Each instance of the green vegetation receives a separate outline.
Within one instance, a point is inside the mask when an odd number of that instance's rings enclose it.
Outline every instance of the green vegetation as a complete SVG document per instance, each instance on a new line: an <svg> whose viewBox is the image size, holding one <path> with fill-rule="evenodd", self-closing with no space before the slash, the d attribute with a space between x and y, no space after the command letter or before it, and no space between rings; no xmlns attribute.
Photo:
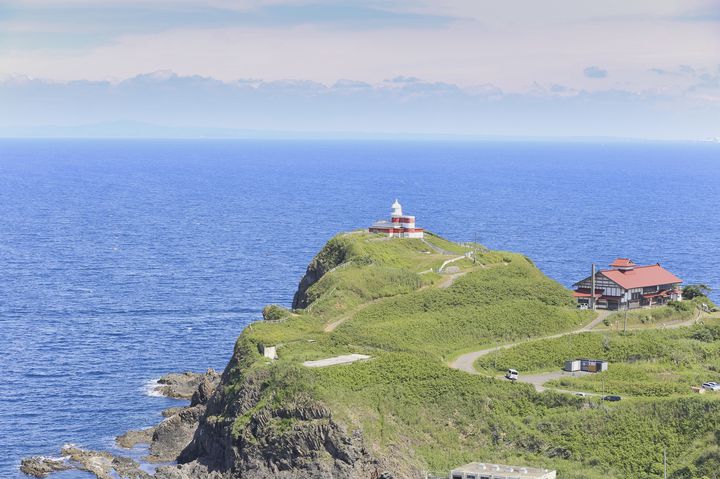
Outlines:
<svg viewBox="0 0 720 479"><path fill-rule="evenodd" d="M451 468L470 461L504 462L556 468L562 478L656 478L662 467L662 447L667 448L673 478L699 477L720 461L720 445L714 432L720 419L720 402L712 395L690 395L689 385L708 380L720 381L720 327L712 324L680 329L572 334L554 339L533 339L576 329L592 320L594 312L577 310L568 291L544 275L523 255L458 245L428 234L427 241L452 255L442 254L419 240L398 240L357 232L334 237L311 263L310 271L322 273L315 283L306 284L305 307L290 314L280 308L267 313L283 321L256 322L243 332L226 375L231 379L225 390L231 397L243 389L243 380L262 385L259 406L233 420L233 434L240 437L257 408L307 401L321 401L348 431L361 430L369 451L380 457L393 457L440 476ZM609 406L595 400L549 391L538 395L531 385L494 379L498 372L512 366L522 372L558 369L565 359L584 356L611 360L609 372L568 380L588 391L602 389L602 379L608 391L637 396ZM485 374L473 375L448 368L449 359L467 351L519 340L522 344L481 358L476 365ZM315 369L303 368L300 362L350 353L367 353L373 359L346 365ZM454 276L430 272L446 260L477 249L475 261L465 259L453 263L463 274ZM271 363L256 352L258 345L278 345L279 360ZM284 420L272 425L278 432L293 428L293 423ZM671 305L675 314L686 314L685 306Z"/></svg>
<svg viewBox="0 0 720 479"><path fill-rule="evenodd" d="M571 329L589 321L592 313L578 311L572 307L570 295L561 286L545 277L521 256L511 255L509 263L496 263L494 267L472 271L458 279L447 289L428 288L369 306L338 328L336 335L342 340L355 344L391 351L412 351L433 354L442 360L462 351L495 341L503 342Z"/></svg>
<svg viewBox="0 0 720 479"><path fill-rule="evenodd" d="M664 325L675 322L689 321L698 315L700 311L699 306L704 303L711 307L715 307L710 299L705 296L694 296L692 300L678 301L671 301L666 306L625 311L616 312L605 318L603 326L617 330L624 329L626 325L630 328L655 327Z"/></svg>
<svg viewBox="0 0 720 479"><path fill-rule="evenodd" d="M291 315L290 311L278 305L272 304L264 307L262 311L262 315L264 320L273 321L279 321L285 319Z"/></svg>
<svg viewBox="0 0 720 479"><path fill-rule="evenodd" d="M688 285L684 286L682 292L683 298L690 300L694 299L698 297L707 296L711 292L711 288L704 284L698 284L694 285Z"/></svg>

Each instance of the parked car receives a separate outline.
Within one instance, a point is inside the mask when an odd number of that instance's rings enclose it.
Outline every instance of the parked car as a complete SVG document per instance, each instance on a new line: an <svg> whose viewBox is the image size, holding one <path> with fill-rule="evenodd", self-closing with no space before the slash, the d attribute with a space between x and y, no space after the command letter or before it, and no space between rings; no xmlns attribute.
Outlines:
<svg viewBox="0 0 720 479"><path fill-rule="evenodd" d="M613 402L620 401L621 399L621 397L616 395L607 395L602 398L603 401L608 401Z"/></svg>
<svg viewBox="0 0 720 479"><path fill-rule="evenodd" d="M586 397L587 395L587 393L583 392L576 392L575 395L581 397Z"/></svg>
<svg viewBox="0 0 720 479"><path fill-rule="evenodd" d="M720 391L720 384L716 382L707 382L702 384L702 387L707 390L712 391Z"/></svg>
<svg viewBox="0 0 720 479"><path fill-rule="evenodd" d="M518 373L516 370L512 369L508 369L507 374L506 372L505 378L510 379L508 380L514 381L518 379Z"/></svg>

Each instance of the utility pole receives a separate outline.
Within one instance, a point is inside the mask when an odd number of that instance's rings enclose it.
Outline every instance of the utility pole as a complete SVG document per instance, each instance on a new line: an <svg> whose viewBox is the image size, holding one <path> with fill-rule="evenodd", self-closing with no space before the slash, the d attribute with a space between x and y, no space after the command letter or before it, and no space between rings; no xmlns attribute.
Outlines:
<svg viewBox="0 0 720 479"><path fill-rule="evenodd" d="M627 331L627 318L629 306L626 306L625 310L624 323L624 333L628 332Z"/></svg>
<svg viewBox="0 0 720 479"><path fill-rule="evenodd" d="M473 264L477 263L476 262L477 250L477 233L474 233L473 246Z"/></svg>
<svg viewBox="0 0 720 479"><path fill-rule="evenodd" d="M595 293L596 287L596 280L595 276L596 274L596 270L595 263L592 263L591 272L592 272L591 277L591 282L590 301L591 309L594 310L596 309Z"/></svg>

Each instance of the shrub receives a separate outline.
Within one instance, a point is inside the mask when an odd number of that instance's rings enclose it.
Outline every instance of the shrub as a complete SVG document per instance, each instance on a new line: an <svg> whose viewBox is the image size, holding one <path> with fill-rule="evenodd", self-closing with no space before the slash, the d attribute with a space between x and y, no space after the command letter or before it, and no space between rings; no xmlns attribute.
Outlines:
<svg viewBox="0 0 720 479"><path fill-rule="evenodd" d="M262 315L264 320L272 321L276 321L284 319L290 315L290 312L286 309L280 306L275 304L271 304L264 307L262 311Z"/></svg>

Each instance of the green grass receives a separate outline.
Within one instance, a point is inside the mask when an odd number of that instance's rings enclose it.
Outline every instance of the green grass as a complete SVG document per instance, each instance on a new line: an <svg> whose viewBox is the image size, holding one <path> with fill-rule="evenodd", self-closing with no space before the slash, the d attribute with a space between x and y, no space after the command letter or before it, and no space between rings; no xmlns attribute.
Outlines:
<svg viewBox="0 0 720 479"><path fill-rule="evenodd" d="M571 329L589 321L591 313L574 309L568 292L556 283L546 278L521 256L515 254L508 265L475 270L457 279L453 285L446 289L428 288L399 296L367 307L337 329L336 333L344 342L391 351L418 351L445 359L457 351L495 341L506 342Z"/></svg>
<svg viewBox="0 0 720 479"><path fill-rule="evenodd" d="M720 447L714 433L720 423L720 400L687 394L688 385L703 378L720 380L720 326L710 325L676 330L578 334L552 340L531 339L575 329L591 320L592 312L576 310L570 292L542 274L526 256L480 248L475 262L464 260L453 263L466 273L445 290L437 287L447 276L422 271L437 267L450 256L437 254L421 241L393 239L357 232L335 236L313 261L312 267L327 273L308 289L309 307L292 315L274 307L268 314L277 321L255 322L242 333L226 375L230 402L248 384L262 380L263 388L258 404L233 420L233 435L242 437L252 416L267 407L280 407L304 397L323 402L331 410L333 419L350 431L361 430L366 447L374 454L442 476L457 465L473 461L499 462L555 468L563 478L658 478L663 446L667 447L673 478L710 470ZM603 378L608 389L640 397L602 406L591 400L552 392L537 394L531 385L503 381L450 369L446 361L460 352L527 339L519 346L481 358L476 365L491 376L510 367L525 371L557 369L569 358L587 356L611 360L610 372L577 379L584 390L596 390ZM368 354L372 359L347 365L318 369L303 368L300 362L356 352ZM469 249L428 234L427 241L458 255ZM280 359L272 364L258 354L257 345L277 345ZM270 426L281 435L296 425L278 420ZM343 321L331 334L323 331L329 323Z"/></svg>
<svg viewBox="0 0 720 479"><path fill-rule="evenodd" d="M702 301L698 298L690 301L676 302L671 302L666 306L639 309L626 312L617 312L610 315L598 326L598 329L608 328L615 329L623 329L627 323L627 327L634 328L645 326L650 327L655 327L659 325L680 321L685 321L693 318L698 311L697 306ZM701 297L705 302L709 301L706 297Z"/></svg>
<svg viewBox="0 0 720 479"><path fill-rule="evenodd" d="M634 396L661 397L676 395L692 395L691 386L700 386L703 382L712 381L720 382L720 342L716 342L714 338L720 338L720 328L716 325L704 325L672 330L633 331L628 333L586 333L548 340L533 341L480 358L475 365L492 375L512 367L524 373L531 373L535 371L559 370L567 359L582 358L594 358L607 360L611 363L607 372L573 377L566 377L548 382L546 386L564 389L623 394Z"/></svg>

